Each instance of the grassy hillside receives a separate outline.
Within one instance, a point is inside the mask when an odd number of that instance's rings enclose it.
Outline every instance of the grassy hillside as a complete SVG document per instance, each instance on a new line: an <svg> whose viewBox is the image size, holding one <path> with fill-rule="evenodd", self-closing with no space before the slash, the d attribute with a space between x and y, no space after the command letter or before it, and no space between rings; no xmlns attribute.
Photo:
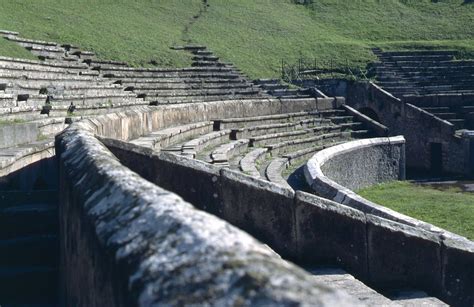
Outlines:
<svg viewBox="0 0 474 307"><path fill-rule="evenodd" d="M363 66L374 58L369 50L376 46L391 49L422 47L459 49L467 55L474 55L474 4L464 4L462 0L447 0L434 3L429 0L364 0L352 1L330 0L316 0L309 6L296 5L289 0L208 0L209 6L205 11L201 0L136 0L132 1L100 0L38 0L34 1L16 0L0 0L0 28L18 31L27 37L74 43L95 51L103 58L128 61L140 66L153 59L163 66L182 66L189 62L189 57L185 53L172 51L167 47L188 42L207 45L225 60L234 62L252 77L279 77L281 58L291 61L301 56L334 61L339 65ZM0 41L0 54L15 55L15 49Z"/></svg>
<svg viewBox="0 0 474 307"><path fill-rule="evenodd" d="M357 192L361 195L374 202L382 205L404 214L424 221L458 234L474 240L474 194L470 193L463 193L457 189L453 189L441 191L428 187L424 187L406 182L392 182L384 184L376 185Z"/></svg>

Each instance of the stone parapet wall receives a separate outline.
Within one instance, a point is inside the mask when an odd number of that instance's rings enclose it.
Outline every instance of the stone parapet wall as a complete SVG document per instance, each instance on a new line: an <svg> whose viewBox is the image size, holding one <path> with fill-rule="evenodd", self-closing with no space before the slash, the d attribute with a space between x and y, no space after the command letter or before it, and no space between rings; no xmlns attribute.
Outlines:
<svg viewBox="0 0 474 307"><path fill-rule="evenodd" d="M56 138L56 144L60 169L60 234L62 304L66 306L138 306L199 304L222 305L309 305L313 306L356 305L353 301L336 290L316 282L311 275L282 260L272 251L243 232L210 214L197 210L176 195L148 182L122 165L116 157L94 136L95 129L99 127L102 133L125 137L134 135L126 127L143 130L133 117L116 117L115 122L121 122L124 126L109 121L110 115L98 119L76 123ZM197 177L182 177L181 185L186 185L186 180ZM123 129L115 133L113 129L118 127ZM210 182L219 180L211 176Z"/></svg>
<svg viewBox="0 0 474 307"><path fill-rule="evenodd" d="M387 138L376 138L353 141L328 148L318 152L306 163L305 170L305 175L306 181L317 193L318 179L322 177L326 177L339 185L352 190L358 190L379 183L395 180L405 180L405 139L401 136Z"/></svg>
<svg viewBox="0 0 474 307"><path fill-rule="evenodd" d="M244 230L268 245L283 256L302 264L316 264L338 265L376 289L411 287L423 290L452 304L463 305L474 303L472 287L474 281L470 270L464 271L454 261L464 264L474 262L474 244L466 239L443 231L435 227L399 214L400 223L380 216L376 211L364 212L342 204L299 191L294 192L267 181L257 179L235 171L223 169L198 161L164 152L158 154L148 149L117 140L101 139L123 164L159 186L176 193L200 209L211 213Z"/></svg>

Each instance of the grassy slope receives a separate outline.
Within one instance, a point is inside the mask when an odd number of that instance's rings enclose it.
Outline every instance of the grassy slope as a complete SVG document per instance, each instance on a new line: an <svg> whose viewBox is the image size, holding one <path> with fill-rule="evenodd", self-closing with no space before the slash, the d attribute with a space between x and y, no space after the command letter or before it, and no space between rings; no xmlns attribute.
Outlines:
<svg viewBox="0 0 474 307"><path fill-rule="evenodd" d="M182 29L200 5L199 1L162 1L140 0L133 1L99 0L37 0L33 1L15 0L0 0L0 29L13 29L20 32L23 37L62 42L69 42L94 51L103 58L128 61L137 65L143 65L152 60L156 60L160 66L178 66L187 64L191 61L186 53L172 51L169 47L180 43ZM0 54L4 54L4 43L0 48Z"/></svg>
<svg viewBox="0 0 474 307"><path fill-rule="evenodd" d="M202 5L200 0L162 1L140 0L129 1L97 0L38 0L34 1L16 0L0 0L0 28L18 31L28 37L74 43L96 51L101 57L119 60L126 60L139 65L154 59L161 65L178 66L186 64L189 59L184 53L178 53L168 49L169 45L182 44L185 38L200 44L206 44L225 60L234 62L252 77L278 77L282 57L293 60L301 56L316 57L320 60L331 60L340 65L344 65L347 59L351 66L363 66L367 61L375 60L369 49L374 46L389 48L410 48L415 47L456 48L474 56L474 4L462 5L463 0L447 0L432 4L430 0L363 0L353 1L331 0L318 0L309 7L294 4L288 0L208 0L210 6L207 12L192 25L187 36L183 36L183 30ZM0 54L5 54L5 44L0 43Z"/></svg>
<svg viewBox="0 0 474 307"><path fill-rule="evenodd" d="M406 182L393 182L367 188L357 192L362 196L376 203L380 204L404 214L419 219L450 231L467 237L474 241L474 194L462 193L456 190L441 191L426 187L419 186Z"/></svg>

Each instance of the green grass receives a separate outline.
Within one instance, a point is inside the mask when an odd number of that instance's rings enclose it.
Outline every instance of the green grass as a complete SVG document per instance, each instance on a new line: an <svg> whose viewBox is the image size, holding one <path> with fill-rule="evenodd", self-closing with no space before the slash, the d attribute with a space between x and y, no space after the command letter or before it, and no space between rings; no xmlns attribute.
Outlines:
<svg viewBox="0 0 474 307"><path fill-rule="evenodd" d="M474 240L474 194L470 193L463 193L459 190L455 189L450 189L442 191L431 188L413 184L408 182L393 182L384 184L377 185L357 191L359 194L369 200L409 216L413 217Z"/></svg>
<svg viewBox="0 0 474 307"><path fill-rule="evenodd" d="M207 0L211 7L198 18L193 18L202 8L201 0L162 1L142 0L127 1L123 0L34 0L0 0L0 28L21 32L24 37L73 43L95 51L102 58L127 61L135 65L144 65L153 59L161 66L182 66L190 63L187 53L169 50L169 46L190 42L207 45L226 61L234 62L251 77L279 77L282 58L293 61L300 57L316 58L320 61L332 61L338 66L346 65L362 67L368 62L376 59L369 49L377 46L389 49L431 48L460 50L465 57L474 56L474 4L463 4L463 0L446 0L433 3L429 0L318 0L309 6L295 5L291 0ZM0 42L0 54L15 56L17 50ZM189 30L184 33L185 26Z"/></svg>

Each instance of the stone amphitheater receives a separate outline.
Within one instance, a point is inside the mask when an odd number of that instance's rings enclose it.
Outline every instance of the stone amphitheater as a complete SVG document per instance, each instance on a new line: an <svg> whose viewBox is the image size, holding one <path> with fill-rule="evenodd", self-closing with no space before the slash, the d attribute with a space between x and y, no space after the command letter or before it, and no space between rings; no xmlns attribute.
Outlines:
<svg viewBox="0 0 474 307"><path fill-rule="evenodd" d="M405 179L406 167L468 175L474 172L474 104L474 61L454 61L455 52L445 51L386 52L374 50L381 60L372 66L375 82L333 81L314 87L291 89L275 80L249 80L234 65L222 62L204 46L173 47L176 51L193 53L192 68L135 68L121 62L98 60L95 55L76 46L26 39L14 32L0 31L1 36L22 46L39 58L35 61L0 57L0 305L118 306L185 305L432 306L474 306L474 245L473 241L367 201L352 191L385 181Z"/></svg>

